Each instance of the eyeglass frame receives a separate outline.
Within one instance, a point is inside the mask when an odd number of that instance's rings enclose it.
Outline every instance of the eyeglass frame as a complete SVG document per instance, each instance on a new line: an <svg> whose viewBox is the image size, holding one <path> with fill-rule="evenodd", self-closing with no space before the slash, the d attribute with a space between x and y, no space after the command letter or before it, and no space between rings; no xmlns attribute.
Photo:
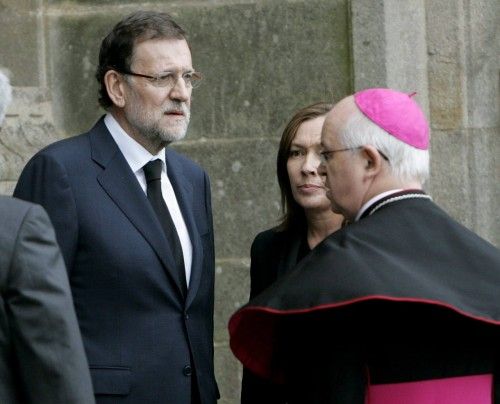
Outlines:
<svg viewBox="0 0 500 404"><path fill-rule="evenodd" d="M170 85L158 85L158 80L163 77L171 75L173 76L173 72L166 72L153 76L134 72L130 70L120 69L116 69L117 72L121 74L145 78L149 79L152 85L157 88L174 88L180 78L182 78L187 88L193 89L198 87L201 83L203 77L201 73L196 71L186 72L181 75L177 75L175 82ZM188 73L192 75L197 78L193 81L186 82L184 75Z"/></svg>
<svg viewBox="0 0 500 404"><path fill-rule="evenodd" d="M363 148L365 146L356 146L358 147L353 147L341 149L333 150L323 150L319 153L320 155L320 160L321 164L325 164L330 160L332 155L337 152L341 152L346 151L355 150ZM385 154L378 149L377 150L379 154L380 154L383 159L390 163L390 161L386 154Z"/></svg>

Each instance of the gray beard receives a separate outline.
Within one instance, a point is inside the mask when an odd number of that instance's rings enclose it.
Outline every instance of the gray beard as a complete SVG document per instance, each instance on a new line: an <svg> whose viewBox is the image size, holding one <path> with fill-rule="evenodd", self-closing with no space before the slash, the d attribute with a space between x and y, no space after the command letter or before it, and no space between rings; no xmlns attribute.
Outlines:
<svg viewBox="0 0 500 404"><path fill-rule="evenodd" d="M175 129L163 128L156 124L150 125L148 126L136 125L137 128L143 136L152 142L157 143L164 143L169 144L175 141L178 141L184 138L186 134L190 119L190 113L188 112L185 116L184 122L182 126Z"/></svg>
<svg viewBox="0 0 500 404"><path fill-rule="evenodd" d="M171 105L172 110L174 108L182 109L184 113L184 120L181 125L170 128L162 127L156 122L145 124L143 123L149 121L148 117L143 115L138 119L133 119L129 116L129 122L141 136L156 146L163 146L182 139L185 137L190 119L190 109L186 106L183 107L179 105Z"/></svg>

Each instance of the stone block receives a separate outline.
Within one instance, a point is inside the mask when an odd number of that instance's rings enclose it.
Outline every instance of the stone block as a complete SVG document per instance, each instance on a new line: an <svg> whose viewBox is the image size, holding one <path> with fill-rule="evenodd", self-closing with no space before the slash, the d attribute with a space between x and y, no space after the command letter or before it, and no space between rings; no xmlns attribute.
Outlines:
<svg viewBox="0 0 500 404"><path fill-rule="evenodd" d="M384 0L358 0L351 2L352 47L353 56L354 86L356 91L366 88L375 87L387 87L387 74L386 51L387 43L386 38L385 23Z"/></svg>
<svg viewBox="0 0 500 404"><path fill-rule="evenodd" d="M403 2L396 0L359 0L351 2L351 12L353 64L355 90L373 87L388 87L409 92L417 92L419 96L419 103L425 112L428 113L427 93L428 89L427 72L427 58L425 34L425 9L422 0L407 0Z"/></svg>
<svg viewBox="0 0 500 404"><path fill-rule="evenodd" d="M7 0L0 0L0 38L2 38L2 46L0 62L0 66L8 71L12 85L17 86L36 86L40 84L44 70L42 65L43 61L43 51L41 31L41 19L37 15L36 9L39 3L34 0L15 1Z"/></svg>
<svg viewBox="0 0 500 404"><path fill-rule="evenodd" d="M10 12L14 10L18 12L26 12L35 10L40 4L40 2L36 0L0 0L0 12L4 13L5 12Z"/></svg>
<svg viewBox="0 0 500 404"><path fill-rule="evenodd" d="M138 3L137 0L45 0L49 5L54 6L64 5L65 6L71 5L88 6L105 6L120 5L129 4L133 5ZM149 0L148 3L173 3L174 5L180 1L176 0Z"/></svg>
<svg viewBox="0 0 500 404"><path fill-rule="evenodd" d="M248 257L252 240L258 232L275 225L280 215L280 199L276 176L275 160L278 148L278 139L244 139L239 140L221 140L178 143L174 147L202 165L210 175L211 180L215 233L216 253L219 258L238 257Z"/></svg>
<svg viewBox="0 0 500 404"><path fill-rule="evenodd" d="M17 182L11 181L0 181L0 195L3 195L12 196L16 183Z"/></svg>
<svg viewBox="0 0 500 404"><path fill-rule="evenodd" d="M240 402L241 381L242 375L242 368L237 359L233 356L227 343L215 345L215 371L216 377L222 398L218 402L218 404L235 404Z"/></svg>
<svg viewBox="0 0 500 404"><path fill-rule="evenodd" d="M429 102L431 125L433 129L440 130L459 130L464 127L465 101L462 74L463 76L463 67L460 63L439 61L434 58L430 58L428 67L429 71Z"/></svg>
<svg viewBox="0 0 500 404"><path fill-rule="evenodd" d="M347 1L308 1L285 2L257 2L246 4L223 4L216 6L187 7L179 12L179 21L189 30L195 66L206 75L204 82L196 92L194 101L198 112L193 116L192 131L193 136L226 137L256 137L272 135L289 116L290 111L316 101L338 99L351 92L350 59Z"/></svg>
<svg viewBox="0 0 500 404"><path fill-rule="evenodd" d="M470 228L472 224L471 195L471 187L468 161L469 157L469 150L467 133L462 131L452 132L440 132L434 131L431 141L431 178L427 188L436 203L440 206L459 222Z"/></svg>
<svg viewBox="0 0 500 404"><path fill-rule="evenodd" d="M481 236L500 248L500 215L498 211L498 201L500 201L500 144L499 127L495 128L479 129L471 129L469 133L469 144L470 152L468 157L468 161L470 169L471 195L471 204L470 208L473 215L471 228Z"/></svg>
<svg viewBox="0 0 500 404"><path fill-rule="evenodd" d="M418 102L428 117L429 112L428 105L428 93L427 50L425 26L425 9L422 0L406 0L402 2L398 0L385 0L385 17L386 47L385 51L387 75L387 86L393 88L408 92L417 92L419 98Z"/></svg>
<svg viewBox="0 0 500 404"><path fill-rule="evenodd" d="M17 179L25 164L33 155L48 144L60 139L62 135L54 127L50 100L47 88L31 87L16 87L13 92L13 103L9 106L3 125L0 140L0 180L13 181Z"/></svg>
<svg viewBox="0 0 500 404"><path fill-rule="evenodd" d="M106 34L120 17L115 14L102 13L91 15L56 15L47 17L48 34L47 41L48 58L51 62L50 81L54 112L55 125L68 136L84 132L89 129L103 112L98 105L97 84L95 77L95 72L100 44Z"/></svg>
<svg viewBox="0 0 500 404"><path fill-rule="evenodd" d="M214 334L215 358L215 372L221 394L221 399L219 403L231 404L239 402L242 371L241 366L230 350L227 325L230 317L236 310L248 301L249 291L249 259L217 259L216 264L215 291L215 316L214 320L215 330Z"/></svg>
<svg viewBox="0 0 500 404"><path fill-rule="evenodd" d="M347 1L312 0L287 2L285 8L281 2L271 2L240 4L206 2L156 6L155 9L170 11L176 19L189 33L195 67L204 73L205 79L201 87L195 91L190 138L194 139L205 137L258 137L270 135L288 119L290 111L316 101L341 97L351 92L350 60ZM53 68L51 74L57 124L69 135L86 130L101 112L97 105L96 86L94 75L99 46L103 37L120 18L131 11L127 8L112 10L105 8L102 13L91 13L54 15L48 18L48 49Z"/></svg>
<svg viewBox="0 0 500 404"><path fill-rule="evenodd" d="M249 259L218 259L216 263L215 294L214 338L215 352L215 371L221 394L221 399L220 403L230 404L239 402L241 379L241 366L237 360L230 351L227 325L230 317L236 310L248 301L249 291Z"/></svg>
<svg viewBox="0 0 500 404"><path fill-rule="evenodd" d="M438 1L432 0L426 0L425 4L426 14L427 38L428 55L439 57L443 59L457 61L460 59L463 47L462 31L464 22L463 9L463 2L454 0L442 0Z"/></svg>
<svg viewBox="0 0 500 404"><path fill-rule="evenodd" d="M497 128L487 129L466 130L459 132L434 132L431 144L431 181L427 188L435 201L440 206L458 221L495 245L500 246L500 218L496 201L500 200L500 164L498 156L500 152L500 141Z"/></svg>
<svg viewBox="0 0 500 404"><path fill-rule="evenodd" d="M214 338L216 343L223 343L228 341L228 331L227 327L230 316L239 308L248 302L250 288L249 275L249 271L250 263L249 259L216 259L216 266L215 289L215 317L214 321L215 327Z"/></svg>
<svg viewBox="0 0 500 404"><path fill-rule="evenodd" d="M464 56L464 28L463 24L464 12L462 3L454 0L433 1L426 0L427 50L429 57L428 67L429 75L429 104L432 127L438 130L452 131L459 130L464 127L465 114L464 79L465 68L463 60Z"/></svg>
<svg viewBox="0 0 500 404"><path fill-rule="evenodd" d="M467 87L468 127L473 128L498 126L500 109L500 82L499 78L500 64L500 31L499 27L500 7L497 0L475 0L467 2L465 21L468 33L466 37L466 51Z"/></svg>

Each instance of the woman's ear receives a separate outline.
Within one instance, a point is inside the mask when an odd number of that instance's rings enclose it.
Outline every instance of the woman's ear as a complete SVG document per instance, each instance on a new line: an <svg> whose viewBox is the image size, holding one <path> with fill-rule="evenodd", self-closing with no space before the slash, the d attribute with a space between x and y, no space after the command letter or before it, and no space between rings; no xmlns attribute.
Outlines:
<svg viewBox="0 0 500 404"><path fill-rule="evenodd" d="M115 106L122 108L125 106L124 85L125 84L123 79L119 73L113 70L108 70L104 77L104 82L109 97Z"/></svg>

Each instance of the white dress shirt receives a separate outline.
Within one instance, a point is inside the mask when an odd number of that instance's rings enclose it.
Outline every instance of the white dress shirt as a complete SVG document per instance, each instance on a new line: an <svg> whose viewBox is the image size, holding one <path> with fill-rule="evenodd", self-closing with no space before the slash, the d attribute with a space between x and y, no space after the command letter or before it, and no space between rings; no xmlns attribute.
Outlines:
<svg viewBox="0 0 500 404"><path fill-rule="evenodd" d="M171 183L167 175L165 159L165 151L163 148L157 155L153 155L126 133L113 116L109 113L104 117L104 122L111 135L119 148L137 179L142 189L146 194L147 186L143 166L150 161L158 159L162 160L161 187L162 194L173 221L182 247L185 269L187 286L189 286L191 272L192 256L192 245L187 228Z"/></svg>

